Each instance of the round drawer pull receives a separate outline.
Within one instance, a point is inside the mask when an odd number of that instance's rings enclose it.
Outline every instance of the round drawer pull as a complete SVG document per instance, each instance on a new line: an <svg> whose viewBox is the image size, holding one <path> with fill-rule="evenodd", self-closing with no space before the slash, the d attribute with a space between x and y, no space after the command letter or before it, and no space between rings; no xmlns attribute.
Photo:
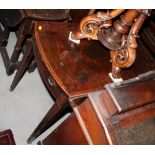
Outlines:
<svg viewBox="0 0 155 155"><path fill-rule="evenodd" d="M48 81L50 85L55 87L56 85L56 84L52 77L50 77L49 76Z"/></svg>

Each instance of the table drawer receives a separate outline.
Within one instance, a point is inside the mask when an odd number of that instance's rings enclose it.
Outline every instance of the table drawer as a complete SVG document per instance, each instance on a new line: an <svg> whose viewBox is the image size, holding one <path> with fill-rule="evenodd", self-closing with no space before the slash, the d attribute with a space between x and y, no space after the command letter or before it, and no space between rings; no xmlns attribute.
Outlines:
<svg viewBox="0 0 155 155"><path fill-rule="evenodd" d="M41 57L41 56L38 51L38 47L37 49L36 45L34 45L34 54L37 62L38 68L38 69L43 80L46 86L54 98L58 97L61 93L63 93L59 86L57 84L47 68L44 62Z"/></svg>

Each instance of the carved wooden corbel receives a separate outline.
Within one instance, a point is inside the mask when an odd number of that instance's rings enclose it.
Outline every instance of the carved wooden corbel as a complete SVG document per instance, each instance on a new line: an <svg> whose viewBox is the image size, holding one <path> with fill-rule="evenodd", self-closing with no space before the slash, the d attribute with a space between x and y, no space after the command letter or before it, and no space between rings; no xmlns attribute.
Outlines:
<svg viewBox="0 0 155 155"><path fill-rule="evenodd" d="M93 40L98 40L97 34L100 29L103 28L109 28L112 24L111 18L112 19L114 18L123 12L125 10L121 9L115 9L117 10L113 10L109 12L110 11L106 12L99 12L96 14L92 14L83 18L80 23L80 32L73 33L72 35L72 39L79 40L85 38L89 39L88 40L92 39Z"/></svg>
<svg viewBox="0 0 155 155"><path fill-rule="evenodd" d="M151 12L151 10L146 9L140 10L142 9L132 9L128 10L120 9L115 9L115 10L104 12L99 12L95 14L90 15L83 18L80 23L80 32L72 33L72 39L81 39L85 38L89 39L98 40L106 47L110 50L110 53L112 61L112 74L114 78L119 78L120 74L121 68L127 68L131 66L135 61L136 57L137 41L138 33L147 16L149 16ZM119 15L120 15L120 19L115 20L112 25L112 19L118 16Z"/></svg>
<svg viewBox="0 0 155 155"><path fill-rule="evenodd" d="M136 57L136 50L138 46L137 43L138 33L147 16L151 15L150 14L150 10L141 10L141 13L135 21L127 37L127 40L121 41L124 42L124 43L121 49L113 51L111 50L110 52L113 65L112 66L112 73L114 78L119 78L120 76L119 71L120 73L121 68L127 68L131 66L135 61Z"/></svg>

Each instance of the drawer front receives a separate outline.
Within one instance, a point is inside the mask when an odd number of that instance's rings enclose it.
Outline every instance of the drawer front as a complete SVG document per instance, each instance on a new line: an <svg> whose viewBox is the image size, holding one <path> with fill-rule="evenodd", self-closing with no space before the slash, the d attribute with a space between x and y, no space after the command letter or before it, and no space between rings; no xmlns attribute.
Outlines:
<svg viewBox="0 0 155 155"><path fill-rule="evenodd" d="M34 53L38 68L38 69L43 80L46 86L54 98L58 97L62 92L63 94L63 92L60 88L56 83L54 79L50 73L41 57L41 56L38 51L38 49L35 45L34 47Z"/></svg>

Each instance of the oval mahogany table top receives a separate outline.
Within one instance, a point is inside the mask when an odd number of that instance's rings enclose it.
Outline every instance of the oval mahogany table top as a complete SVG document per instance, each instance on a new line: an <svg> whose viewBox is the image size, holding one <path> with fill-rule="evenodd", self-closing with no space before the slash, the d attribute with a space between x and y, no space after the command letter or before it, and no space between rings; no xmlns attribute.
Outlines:
<svg viewBox="0 0 155 155"><path fill-rule="evenodd" d="M89 41L85 39L81 40L79 45L73 43L68 40L70 30L73 32L79 30L79 24L71 23L59 23L45 22L39 21L35 23L35 30L34 37L35 43L39 50L40 55L51 75L55 80L56 82L65 93L72 97L81 94L85 94L102 89L103 89L104 85L111 82L111 81L108 75L111 71L110 54L106 48L102 45L101 45L99 41ZM128 69L122 70L122 79L128 79L153 69L155 62L151 62L149 56L145 50L143 46L138 46L138 54L137 59L134 65Z"/></svg>

